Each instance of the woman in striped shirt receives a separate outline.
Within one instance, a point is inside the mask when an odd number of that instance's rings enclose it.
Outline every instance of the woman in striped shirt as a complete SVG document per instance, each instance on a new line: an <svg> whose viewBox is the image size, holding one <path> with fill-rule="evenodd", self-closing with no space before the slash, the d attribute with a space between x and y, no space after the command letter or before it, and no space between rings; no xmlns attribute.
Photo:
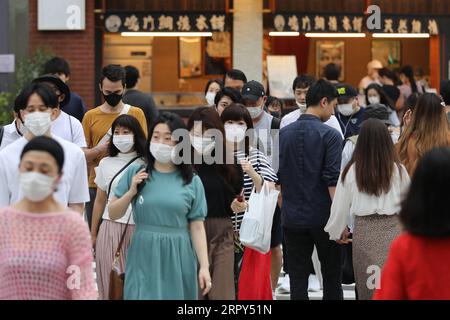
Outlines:
<svg viewBox="0 0 450 320"><path fill-rule="evenodd" d="M276 174L272 168L266 156L261 151L251 146L257 143L253 143L253 125L251 117L246 107L241 104L232 104L224 110L221 116L226 132L226 138L237 159L241 165L244 172L244 178L243 199L237 198L232 204L232 209L234 213L232 218L235 235L235 279L237 284L244 255L244 249L240 243L238 235L246 207L246 203L250 196L254 186L257 193L260 191L265 180L274 186L278 180ZM269 274L269 282L270 280L270 272Z"/></svg>

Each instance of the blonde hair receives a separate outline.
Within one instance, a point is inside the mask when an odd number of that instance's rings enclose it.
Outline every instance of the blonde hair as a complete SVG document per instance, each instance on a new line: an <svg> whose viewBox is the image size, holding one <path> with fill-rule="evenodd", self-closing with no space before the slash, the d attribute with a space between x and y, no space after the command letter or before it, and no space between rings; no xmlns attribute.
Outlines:
<svg viewBox="0 0 450 320"><path fill-rule="evenodd" d="M409 169L415 163L428 151L434 148L450 146L449 137L449 126L444 107L441 104L441 100L436 94L430 93L426 93L419 97L410 123L400 138L397 147L400 161ZM408 156L408 147L411 140L416 141L414 146L416 158L411 160Z"/></svg>

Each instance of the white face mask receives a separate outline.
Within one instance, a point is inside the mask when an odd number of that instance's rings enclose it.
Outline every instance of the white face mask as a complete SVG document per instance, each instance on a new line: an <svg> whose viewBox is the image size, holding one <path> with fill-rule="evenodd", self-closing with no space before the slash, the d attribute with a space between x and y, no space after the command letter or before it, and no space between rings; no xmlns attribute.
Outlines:
<svg viewBox="0 0 450 320"><path fill-rule="evenodd" d="M122 153L126 153L130 152L134 145L134 135L114 135L113 138L113 143L116 148Z"/></svg>
<svg viewBox="0 0 450 320"><path fill-rule="evenodd" d="M306 104L302 104L296 101L297 106L299 107L300 111L302 114L306 112L307 108L307 105Z"/></svg>
<svg viewBox="0 0 450 320"><path fill-rule="evenodd" d="M20 173L19 180L20 188L25 198L33 202L38 202L42 201L52 194L54 190L54 183L56 179L40 173L36 172L28 172L24 173Z"/></svg>
<svg viewBox="0 0 450 320"><path fill-rule="evenodd" d="M370 96L372 97L368 97L368 100L369 104L379 104L380 102L380 98L377 96Z"/></svg>
<svg viewBox="0 0 450 320"><path fill-rule="evenodd" d="M225 124L226 138L227 141L232 142L241 142L245 137L246 132L247 128L246 126L237 124Z"/></svg>
<svg viewBox="0 0 450 320"><path fill-rule="evenodd" d="M209 154L213 149L215 145L215 141L211 138L206 137L202 137L190 135L191 143L193 147L198 153L203 155L205 154Z"/></svg>
<svg viewBox="0 0 450 320"><path fill-rule="evenodd" d="M262 106L259 106L255 107L247 107L247 111L248 110L250 114L252 119L255 119L259 117L263 111Z"/></svg>
<svg viewBox="0 0 450 320"><path fill-rule="evenodd" d="M41 136L43 135L50 129L52 121L51 118L51 114L47 112L32 112L34 113L30 113L25 117L24 126L35 136Z"/></svg>
<svg viewBox="0 0 450 320"><path fill-rule="evenodd" d="M150 145L150 152L157 161L164 164L168 164L168 163L172 162L174 149L174 146L170 146L165 144L159 143L155 143L151 142Z"/></svg>
<svg viewBox="0 0 450 320"><path fill-rule="evenodd" d="M350 103L346 104L339 104L337 108L338 108L339 113L340 113L345 116L349 116L353 114L353 105Z"/></svg>
<svg viewBox="0 0 450 320"><path fill-rule="evenodd" d="M209 106L210 104L210 106L214 105L214 101L216 96L216 92L207 92L206 96L205 97L206 100Z"/></svg>

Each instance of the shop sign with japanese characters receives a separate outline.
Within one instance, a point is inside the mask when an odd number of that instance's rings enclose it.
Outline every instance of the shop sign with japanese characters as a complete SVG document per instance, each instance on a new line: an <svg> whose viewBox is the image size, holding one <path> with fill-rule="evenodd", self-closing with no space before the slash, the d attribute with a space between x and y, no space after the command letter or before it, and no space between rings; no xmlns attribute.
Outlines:
<svg viewBox="0 0 450 320"><path fill-rule="evenodd" d="M432 17L413 17L391 16L381 15L380 22L380 28L372 27L368 28L366 21L366 17L362 15L347 15L343 14L335 15L313 14L275 13L273 16L273 31L280 31L311 32L350 32L354 33L367 32L400 33L428 33L432 35L439 35L439 19Z"/></svg>
<svg viewBox="0 0 450 320"><path fill-rule="evenodd" d="M231 22L229 16L224 13L199 13L195 14L191 13L109 13L105 15L105 25L106 31L111 33L124 32L219 32L230 31Z"/></svg>

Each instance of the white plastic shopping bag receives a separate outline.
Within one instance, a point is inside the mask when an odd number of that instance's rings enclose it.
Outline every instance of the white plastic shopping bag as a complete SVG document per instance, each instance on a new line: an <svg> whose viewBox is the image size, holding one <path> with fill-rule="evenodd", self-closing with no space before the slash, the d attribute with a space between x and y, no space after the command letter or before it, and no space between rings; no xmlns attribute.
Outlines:
<svg viewBox="0 0 450 320"><path fill-rule="evenodd" d="M254 187L248 202L248 206L243 218L240 230L240 240L243 245L251 248L264 254L270 251L271 236L271 232L274 214L277 202L279 191L270 188L268 183L265 181L260 192L257 194Z"/></svg>

